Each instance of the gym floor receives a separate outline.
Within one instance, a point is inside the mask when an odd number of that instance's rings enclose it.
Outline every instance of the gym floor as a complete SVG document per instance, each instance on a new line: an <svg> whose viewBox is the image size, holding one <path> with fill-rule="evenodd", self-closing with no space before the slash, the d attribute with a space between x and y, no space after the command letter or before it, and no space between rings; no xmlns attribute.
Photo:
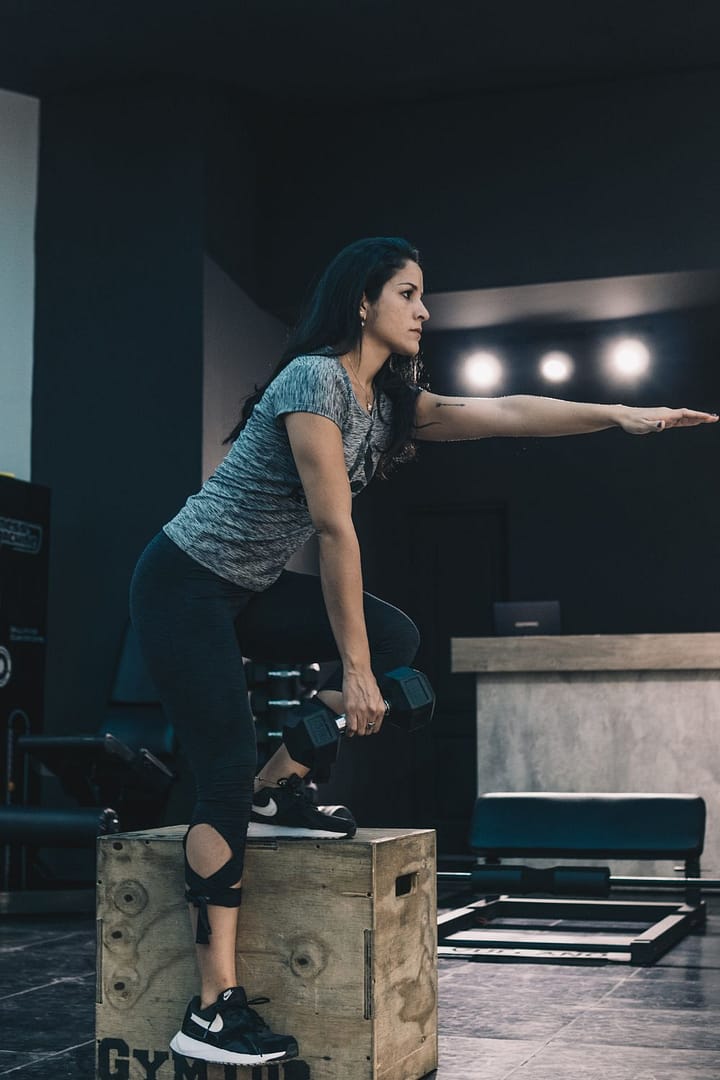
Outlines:
<svg viewBox="0 0 720 1080"><path fill-rule="evenodd" d="M651 968L610 965L592 967L475 963L465 960L440 961L440 1068L430 1076L438 1080L717 1080L720 1076L720 899L711 899L708 933L685 939ZM0 917L0 1076L14 1076L21 1080L93 1080L93 1029L95 989L95 924L91 917Z"/></svg>

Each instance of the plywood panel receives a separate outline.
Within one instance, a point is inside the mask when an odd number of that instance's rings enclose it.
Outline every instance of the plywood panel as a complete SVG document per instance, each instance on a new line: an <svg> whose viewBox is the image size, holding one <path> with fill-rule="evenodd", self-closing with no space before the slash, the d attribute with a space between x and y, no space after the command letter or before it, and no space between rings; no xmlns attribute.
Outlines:
<svg viewBox="0 0 720 1080"><path fill-rule="evenodd" d="M433 830L360 830L353 840L273 839L249 840L237 948L238 978L250 997L263 994L272 1000L260 1010L274 1029L297 1036L301 1060L269 1070L229 1069L240 1080L294 1080L419 1080L437 1064L437 994L435 948L435 835ZM185 826L105 837L98 842L98 993L97 998L98 1080L121 1073L130 1080L178 1080L234 1080L224 1068L172 1059L167 1047L197 986L193 943L183 891L182 838Z"/></svg>

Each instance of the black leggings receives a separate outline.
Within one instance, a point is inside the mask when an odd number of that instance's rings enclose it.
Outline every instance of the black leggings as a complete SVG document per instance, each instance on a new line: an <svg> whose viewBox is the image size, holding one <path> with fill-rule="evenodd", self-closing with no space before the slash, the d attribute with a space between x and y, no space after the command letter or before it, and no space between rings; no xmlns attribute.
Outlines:
<svg viewBox="0 0 720 1080"><path fill-rule="evenodd" d="M173 724L196 778L197 801L190 825L208 823L228 842L234 856L215 874L205 880L190 872L190 887L203 890L215 904L234 906L229 887L240 879L257 762L256 741L242 657L267 660L285 659L297 663L339 660L318 577L286 571L263 592L252 592L223 578L199 564L161 532L154 537L139 559L131 584L130 615L144 659L166 713ZM412 664L420 643L416 626L402 611L365 592L363 599L373 672L378 676L394 667ZM340 664L322 688L342 690L342 669Z"/></svg>

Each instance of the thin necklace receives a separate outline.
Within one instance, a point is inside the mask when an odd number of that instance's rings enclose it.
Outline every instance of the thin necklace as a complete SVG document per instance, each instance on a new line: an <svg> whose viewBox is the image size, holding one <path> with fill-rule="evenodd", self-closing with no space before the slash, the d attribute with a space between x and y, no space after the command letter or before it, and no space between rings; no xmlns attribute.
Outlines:
<svg viewBox="0 0 720 1080"><path fill-rule="evenodd" d="M362 385L352 371L352 370L348 365L348 372L362 392L365 399L367 411L372 412L374 402L374 398L370 398Z"/></svg>

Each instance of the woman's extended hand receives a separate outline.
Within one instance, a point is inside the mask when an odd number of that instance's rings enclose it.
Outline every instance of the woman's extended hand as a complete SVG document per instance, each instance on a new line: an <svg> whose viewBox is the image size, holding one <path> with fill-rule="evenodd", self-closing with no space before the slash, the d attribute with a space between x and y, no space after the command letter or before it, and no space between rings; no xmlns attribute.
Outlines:
<svg viewBox="0 0 720 1080"><path fill-rule="evenodd" d="M718 415L683 408L679 409L663 408L638 408L623 406L619 409L618 424L627 433L638 435L644 435L665 430L670 428L695 426L706 423L713 423L718 421Z"/></svg>
<svg viewBox="0 0 720 1080"><path fill-rule="evenodd" d="M367 671L346 673L343 682L343 697L346 721L346 736L377 734L381 728L386 711L386 706L373 673L368 669Z"/></svg>

